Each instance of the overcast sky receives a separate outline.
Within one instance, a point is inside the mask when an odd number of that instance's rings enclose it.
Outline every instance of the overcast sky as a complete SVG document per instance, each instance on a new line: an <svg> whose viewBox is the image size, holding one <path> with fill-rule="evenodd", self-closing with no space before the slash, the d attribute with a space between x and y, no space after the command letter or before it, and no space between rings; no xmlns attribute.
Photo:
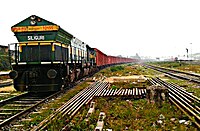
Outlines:
<svg viewBox="0 0 200 131"><path fill-rule="evenodd" d="M163 56L171 56L186 55L186 48L189 48L189 53L195 53L200 52L200 0L29 0L6 0L1 2L0 15L0 31L1 45L6 45L17 41L10 29L15 24L32 15L36 15L59 25L68 32L91 46L99 49L109 55L115 55L132 56L137 53L142 56L152 56L156 57Z"/></svg>

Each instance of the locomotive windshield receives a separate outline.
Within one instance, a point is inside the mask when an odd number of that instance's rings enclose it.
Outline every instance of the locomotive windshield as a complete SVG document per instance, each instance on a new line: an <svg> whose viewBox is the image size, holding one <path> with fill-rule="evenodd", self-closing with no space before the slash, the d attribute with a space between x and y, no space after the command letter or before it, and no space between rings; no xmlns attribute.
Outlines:
<svg viewBox="0 0 200 131"><path fill-rule="evenodd" d="M68 50L67 46L59 44L60 43L17 43L13 44L10 44L9 47L10 57L11 55L15 62L15 63L22 62L37 62L34 64L37 64L39 62L50 62L55 61L59 62L63 61L67 61L68 57Z"/></svg>
<svg viewBox="0 0 200 131"><path fill-rule="evenodd" d="M19 54L19 61L24 62L28 61L29 62L45 61L51 61L51 45L45 45L41 46L35 45L31 45L29 46L23 46L19 48L21 48Z"/></svg>

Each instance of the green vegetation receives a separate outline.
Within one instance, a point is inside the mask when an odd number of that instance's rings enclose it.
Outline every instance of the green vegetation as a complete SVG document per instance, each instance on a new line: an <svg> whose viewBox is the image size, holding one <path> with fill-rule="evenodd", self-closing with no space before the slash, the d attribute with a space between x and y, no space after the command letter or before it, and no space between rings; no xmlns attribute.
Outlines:
<svg viewBox="0 0 200 131"><path fill-rule="evenodd" d="M84 120L88 110L87 106L83 107L78 114L74 117L69 126L72 130L94 130L97 122L99 113L103 110L106 114L104 130L110 128L114 130L170 130L198 130L194 127L189 125L187 126L178 122L182 119L186 120L190 120L182 112L173 105L169 103L164 103L160 109L156 105L147 103L146 99L135 100L133 99L125 101L124 99L118 98L98 98L94 100L97 102L96 110L89 119L89 123ZM169 79L160 73L151 69L147 69L141 66L137 66L131 65L133 66L124 66L124 70L117 70L113 72L110 72L109 68L102 71L104 74L98 73L98 75L110 76L108 75L113 74L118 76L127 75L140 74L151 77L155 77L155 75L167 79L172 82L177 80ZM128 82L129 83L123 82L115 82L111 84L111 88L115 89L118 88L132 88L136 86L132 83ZM176 83L179 83L182 87L193 86L195 85L186 83L184 81L180 81ZM163 119L163 124L158 124L157 121L162 113L165 117L164 121ZM145 85L145 87L147 86L149 85Z"/></svg>
<svg viewBox="0 0 200 131"><path fill-rule="evenodd" d="M10 70L10 66L9 61L8 53L7 53L4 51L0 51L0 71L5 70Z"/></svg>
<svg viewBox="0 0 200 131"><path fill-rule="evenodd" d="M147 101L143 99L137 100L125 100L118 98L113 99L107 98L99 98L95 100L97 103L96 110L91 116L88 123L85 122L85 117L87 113L88 107L84 110L82 110L75 116L73 120L70 124L72 129L71 130L83 129L86 130L94 130L95 127L97 122L99 113L102 111L106 113L106 117L104 127L104 129L121 130L172 130L176 129L177 130L194 130L196 129L192 126L187 126L178 123L178 120L184 119L188 120L188 118L184 115L174 106L169 103L163 103L163 105L160 109L156 105L147 103ZM163 120L163 124L157 124L157 119L158 121L161 114L166 118ZM170 119L175 118L174 122Z"/></svg>
<svg viewBox="0 0 200 131"><path fill-rule="evenodd" d="M185 62L175 61L167 62L169 61L165 62L152 62L149 64L153 64L165 67L170 68L176 68L181 66L185 66L189 65L189 64Z"/></svg>
<svg viewBox="0 0 200 131"><path fill-rule="evenodd" d="M182 62L176 61L178 62L153 62L149 64L152 64L160 66L169 68L173 68L185 71L191 71L196 73L200 73L200 65L198 64L193 63L189 62Z"/></svg>
<svg viewBox="0 0 200 131"><path fill-rule="evenodd" d="M193 93L193 94L199 98L200 98L200 87L198 86L194 87L190 87L186 88L186 91Z"/></svg>
<svg viewBox="0 0 200 131"><path fill-rule="evenodd" d="M112 66L114 67L110 67L111 72L120 71L120 70L124 70L124 67L122 66Z"/></svg>
<svg viewBox="0 0 200 131"><path fill-rule="evenodd" d="M103 76L109 77L114 76L125 76L136 75L140 74L138 70L136 70L137 67L131 64L130 63L127 67L127 65L113 66L107 68L102 70L98 73L94 75L96 78Z"/></svg>

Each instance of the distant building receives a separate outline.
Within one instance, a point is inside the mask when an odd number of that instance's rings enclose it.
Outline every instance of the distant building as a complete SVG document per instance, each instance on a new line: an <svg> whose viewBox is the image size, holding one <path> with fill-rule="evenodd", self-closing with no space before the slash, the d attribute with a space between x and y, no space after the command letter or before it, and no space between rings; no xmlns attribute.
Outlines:
<svg viewBox="0 0 200 131"><path fill-rule="evenodd" d="M137 52L135 56L130 56L130 58L137 59L141 59L141 58Z"/></svg>

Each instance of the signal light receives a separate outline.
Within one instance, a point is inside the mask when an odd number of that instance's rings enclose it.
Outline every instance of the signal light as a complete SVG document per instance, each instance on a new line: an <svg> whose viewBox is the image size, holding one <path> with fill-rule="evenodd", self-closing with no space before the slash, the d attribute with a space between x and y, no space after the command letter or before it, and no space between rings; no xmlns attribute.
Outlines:
<svg viewBox="0 0 200 131"><path fill-rule="evenodd" d="M39 22L41 22L41 19L39 18L36 20Z"/></svg>

